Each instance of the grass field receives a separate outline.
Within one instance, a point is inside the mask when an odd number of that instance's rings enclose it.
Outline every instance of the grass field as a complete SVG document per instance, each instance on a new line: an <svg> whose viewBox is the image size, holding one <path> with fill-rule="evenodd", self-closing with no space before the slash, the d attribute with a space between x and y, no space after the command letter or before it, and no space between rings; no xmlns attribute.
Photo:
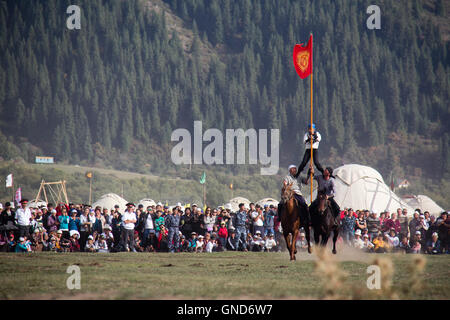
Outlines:
<svg viewBox="0 0 450 320"><path fill-rule="evenodd" d="M4 253L0 254L0 299L7 299L319 299L326 298L351 299L389 299L393 291L399 299L450 299L450 255L428 256L422 274L409 270L410 266L417 265L417 255L379 254L365 254L348 251L340 252L337 256L320 259L315 254L297 253L297 261L289 262L287 253L251 253L235 252L213 253L181 253L177 254L155 253L117 253L113 254L61 253L38 253L24 254ZM389 261L392 261L393 276L391 289L368 290L366 284L368 276L367 268L377 257L384 261L379 266L387 270L383 285L389 276ZM67 266L77 264L81 271L81 290L67 290L66 282L70 274L66 273ZM343 277L338 276L341 271L345 271ZM413 278L420 280L414 283Z"/></svg>

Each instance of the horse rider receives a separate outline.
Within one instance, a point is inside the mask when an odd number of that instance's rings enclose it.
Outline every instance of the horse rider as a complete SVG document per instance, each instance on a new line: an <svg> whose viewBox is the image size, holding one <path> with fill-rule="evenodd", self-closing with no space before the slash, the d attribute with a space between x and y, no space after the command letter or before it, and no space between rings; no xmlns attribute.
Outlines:
<svg viewBox="0 0 450 320"><path fill-rule="evenodd" d="M166 224L169 230L168 235L168 244L169 252L174 252L179 249L179 243L180 239L179 232L180 221L181 217L180 216L178 208L174 208L173 212L167 216L166 220Z"/></svg>
<svg viewBox="0 0 450 320"><path fill-rule="evenodd" d="M318 182L318 191L316 199L312 202L309 209L313 213L315 209L319 202L319 195L324 194L327 200L329 200L332 211L335 218L339 216L340 212L340 208L334 199L335 193L335 189L334 176L332 175L333 171L332 167L328 167L323 171L322 175L316 175L312 178ZM305 183L308 185L310 176L309 173ZM314 169L311 165L310 169L312 174L314 175Z"/></svg>
<svg viewBox="0 0 450 320"><path fill-rule="evenodd" d="M283 180L283 184L284 184L288 185L292 183L292 184L291 188L294 193L294 197L298 202L299 206L305 210L306 210L307 213L308 225L310 221L311 221L309 211L308 205L306 204L305 200L302 195L300 186L298 180L298 178L297 169L295 165L290 165L288 169L288 173L284 179ZM281 201L278 205L278 216L280 222L281 220L281 215L283 203ZM306 179L302 179L302 183L306 181Z"/></svg>
<svg viewBox="0 0 450 320"><path fill-rule="evenodd" d="M313 147L313 160L315 165L319 171L323 173L324 169L319 162L318 155L318 150L319 144L321 140L321 136L319 132L315 130L316 128L315 124L309 125L308 126L308 132L305 133L303 141L305 145L305 152L302 161L297 170L297 177L303 170L307 164L311 157L311 137L313 141L312 149Z"/></svg>
<svg viewBox="0 0 450 320"><path fill-rule="evenodd" d="M246 225L248 218L247 213L244 208L244 203L240 203L239 205L239 209L234 215L232 223L235 228L235 243L234 245L237 251L239 248L239 240L242 240L243 249L245 252L246 248L246 242L247 232Z"/></svg>

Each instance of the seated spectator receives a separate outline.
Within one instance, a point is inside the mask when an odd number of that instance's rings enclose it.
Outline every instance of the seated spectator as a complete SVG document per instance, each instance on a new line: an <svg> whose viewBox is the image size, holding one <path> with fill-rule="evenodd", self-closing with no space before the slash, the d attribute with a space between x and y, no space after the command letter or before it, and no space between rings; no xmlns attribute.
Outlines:
<svg viewBox="0 0 450 320"><path fill-rule="evenodd" d="M88 252L96 252L96 248L94 242L94 237L91 235L89 235L85 246L85 251Z"/></svg>
<svg viewBox="0 0 450 320"><path fill-rule="evenodd" d="M236 236L234 229L235 228L230 228L230 233L227 241L226 248L227 250L236 251L237 251L238 248L235 246L236 240L235 236Z"/></svg>
<svg viewBox="0 0 450 320"><path fill-rule="evenodd" d="M421 245L420 240L419 242L416 238L413 242L413 245L411 249L411 253L415 253L417 254L421 253Z"/></svg>
<svg viewBox="0 0 450 320"><path fill-rule="evenodd" d="M49 246L49 251L53 252L57 252L58 249L56 243L57 245L57 240L55 236L53 236L50 238L50 242L48 248Z"/></svg>
<svg viewBox="0 0 450 320"><path fill-rule="evenodd" d="M168 251L168 231L164 224L163 223L160 227L159 234L157 242L157 250L160 251L164 252Z"/></svg>
<svg viewBox="0 0 450 320"><path fill-rule="evenodd" d="M188 249L189 243L186 239L184 234L183 233L180 237L180 241L179 245L181 253L182 252L188 252Z"/></svg>
<svg viewBox="0 0 450 320"><path fill-rule="evenodd" d="M210 239L206 244L205 250L210 253L211 252L217 251L218 246L217 241L216 239Z"/></svg>
<svg viewBox="0 0 450 320"><path fill-rule="evenodd" d="M109 252L107 243L105 238L103 234L101 234L95 244L95 247L98 252L107 253Z"/></svg>
<svg viewBox="0 0 450 320"><path fill-rule="evenodd" d="M26 243L25 237L21 237L20 236L19 241L15 247L15 252L29 252L28 247Z"/></svg>
<svg viewBox="0 0 450 320"><path fill-rule="evenodd" d="M191 238L189 239L188 252L192 252L196 251L197 235L196 231L191 233Z"/></svg>
<svg viewBox="0 0 450 320"><path fill-rule="evenodd" d="M383 253L387 252L388 244L384 241L382 232L381 234L380 232L377 237L373 240L374 250L374 252L379 253Z"/></svg>
<svg viewBox="0 0 450 320"><path fill-rule="evenodd" d="M195 252L203 252L204 248L204 236L200 235L199 235L196 243L196 247Z"/></svg>
<svg viewBox="0 0 450 320"><path fill-rule="evenodd" d="M364 234L363 236L363 240L364 246L363 245L364 251L371 252L373 251L374 246L369 240L369 236L368 234Z"/></svg>
<svg viewBox="0 0 450 320"><path fill-rule="evenodd" d="M271 233L270 233L265 241L265 251L272 252L276 251L277 247L277 243L275 239L274 240L274 235Z"/></svg>
<svg viewBox="0 0 450 320"><path fill-rule="evenodd" d="M354 234L355 238L353 240L352 246L358 249L363 249L364 247L364 242L361 238L361 229L357 229Z"/></svg>
<svg viewBox="0 0 450 320"><path fill-rule="evenodd" d="M264 251L264 241L261 236L261 231L259 230L257 230L255 235L250 242L251 249L250 250L255 252L259 252Z"/></svg>
<svg viewBox="0 0 450 320"><path fill-rule="evenodd" d="M139 232L137 231L135 231L134 234L134 249L138 252L144 252L144 245L142 241L139 236Z"/></svg>
<svg viewBox="0 0 450 320"><path fill-rule="evenodd" d="M391 230L390 228L389 234L385 237L387 237L388 244L391 250L395 251L397 250L400 243L400 241L398 237L394 228L392 228Z"/></svg>
<svg viewBox="0 0 450 320"><path fill-rule="evenodd" d="M304 232L300 232L299 237L300 238L296 241L296 245L300 253L302 251L306 251L308 247L308 245L307 241L305 237L305 233Z"/></svg>
<svg viewBox="0 0 450 320"><path fill-rule="evenodd" d="M430 239L427 244L426 253L431 254L439 254L441 253L441 249L440 242L438 238L438 233L436 232L435 231L432 235L431 241Z"/></svg>
<svg viewBox="0 0 450 320"><path fill-rule="evenodd" d="M411 253L412 248L411 247L407 236L405 235L401 237L403 238L402 239L398 247L399 251L405 253Z"/></svg>
<svg viewBox="0 0 450 320"><path fill-rule="evenodd" d="M71 230L70 233L70 252L80 252L80 245L78 240L80 236L79 232L75 230Z"/></svg>

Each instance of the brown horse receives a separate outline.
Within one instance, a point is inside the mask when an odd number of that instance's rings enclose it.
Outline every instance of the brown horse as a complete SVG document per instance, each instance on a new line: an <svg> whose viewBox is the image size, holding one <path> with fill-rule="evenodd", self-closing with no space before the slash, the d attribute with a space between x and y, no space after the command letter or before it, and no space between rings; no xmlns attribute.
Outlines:
<svg viewBox="0 0 450 320"><path fill-rule="evenodd" d="M300 215L300 208L294 196L294 192L291 187L292 187L292 183L288 184L284 183L282 190L282 195L281 199L283 203L282 209L283 211L281 220L281 224L283 231L283 233L290 256L290 260L296 260L295 254L297 253L296 246L296 242L299 231L299 229L302 225ZM309 232L309 227L305 222L304 226L306 233L306 238L308 242L308 252L311 253L310 241Z"/></svg>
<svg viewBox="0 0 450 320"><path fill-rule="evenodd" d="M319 244L320 239L320 246L326 246L331 233L333 231L333 248L332 250L333 254L336 254L336 242L338 237L339 231L339 225L335 221L331 208L325 195L320 193L319 193L317 201L317 205L310 207L311 218L312 220L312 225L314 232L314 238L316 245Z"/></svg>

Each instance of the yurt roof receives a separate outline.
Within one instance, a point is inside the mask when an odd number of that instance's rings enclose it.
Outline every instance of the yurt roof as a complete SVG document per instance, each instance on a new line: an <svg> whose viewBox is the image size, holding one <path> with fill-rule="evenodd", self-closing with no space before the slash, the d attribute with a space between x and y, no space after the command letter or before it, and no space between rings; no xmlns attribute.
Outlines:
<svg viewBox="0 0 450 320"><path fill-rule="evenodd" d="M115 205L119 205L119 209L123 212L126 208L126 203L128 203L128 201L118 195L114 193L107 193L109 194L102 195L97 201L92 204L92 207L101 206L99 207L110 209L114 208Z"/></svg>

